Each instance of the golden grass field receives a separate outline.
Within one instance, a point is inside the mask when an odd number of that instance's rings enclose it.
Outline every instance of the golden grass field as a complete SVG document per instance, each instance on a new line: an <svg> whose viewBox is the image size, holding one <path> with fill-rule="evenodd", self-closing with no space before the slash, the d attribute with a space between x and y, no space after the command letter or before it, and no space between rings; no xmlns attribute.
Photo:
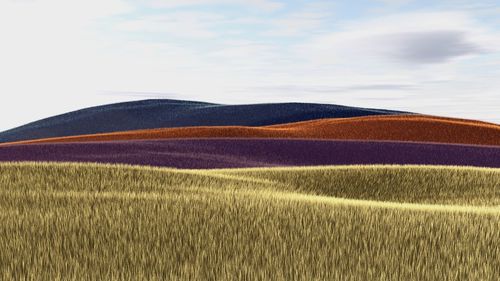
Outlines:
<svg viewBox="0 0 500 281"><path fill-rule="evenodd" d="M500 169L415 166L362 166L220 170L180 170L112 165L80 164L13 163L0 165L0 280L498 280L500 273Z"/></svg>

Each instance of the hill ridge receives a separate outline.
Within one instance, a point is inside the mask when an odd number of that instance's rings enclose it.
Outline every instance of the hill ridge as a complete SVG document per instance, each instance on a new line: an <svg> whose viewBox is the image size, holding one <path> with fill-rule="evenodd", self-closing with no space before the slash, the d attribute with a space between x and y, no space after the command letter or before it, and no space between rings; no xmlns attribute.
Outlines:
<svg viewBox="0 0 500 281"><path fill-rule="evenodd" d="M386 116L374 116L334 119L323 119L278 125L259 127L224 126L174 128L163 128L109 133L34 140L0 144L0 147L12 145L45 143L105 141L196 138L283 138L306 139L364 140L393 141L422 142L451 143L475 145L500 145L500 125L491 124L479 121L420 115L388 115Z"/></svg>
<svg viewBox="0 0 500 281"><path fill-rule="evenodd" d="M453 144L365 141L273 139L173 139L169 140L80 142L66 143L52 143L8 146L0 147L0 162L23 161L44 161L119 163L154 166L173 167L183 169L203 169L255 167L296 166L376 164L406 164L472 166L500 168L500 146L478 146Z"/></svg>
<svg viewBox="0 0 500 281"><path fill-rule="evenodd" d="M341 105L308 103L271 103L232 105L175 100L149 99L146 100L118 103L87 108L74 111L38 120L0 133L0 142L9 142L22 140L114 132L145 129L202 126L263 126L326 118L341 118L372 115L401 114L405 112L380 109L360 108Z"/></svg>

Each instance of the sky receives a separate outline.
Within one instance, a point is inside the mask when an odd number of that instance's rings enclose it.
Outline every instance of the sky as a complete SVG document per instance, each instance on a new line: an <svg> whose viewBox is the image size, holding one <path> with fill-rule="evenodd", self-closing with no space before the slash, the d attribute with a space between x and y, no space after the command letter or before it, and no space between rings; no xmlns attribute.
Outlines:
<svg viewBox="0 0 500 281"><path fill-rule="evenodd" d="M232 104L276 102L308 102L403 110L428 114L481 120L500 123L500 2L496 0L308 0L67 0L0 0L0 131L43 118L91 106L124 101L157 98L193 100Z"/></svg>

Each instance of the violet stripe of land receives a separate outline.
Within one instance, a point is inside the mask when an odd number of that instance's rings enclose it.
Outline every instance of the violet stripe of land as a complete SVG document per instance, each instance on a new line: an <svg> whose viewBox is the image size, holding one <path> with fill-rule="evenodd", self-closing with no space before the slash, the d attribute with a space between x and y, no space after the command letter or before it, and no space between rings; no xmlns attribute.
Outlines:
<svg viewBox="0 0 500 281"><path fill-rule="evenodd" d="M275 139L187 139L183 140L123 141L76 143L43 144L0 147L0 161L46 161L116 163L195 169L251 167L296 166L368 164L410 164L451 165L489 167L500 167L500 147L490 146L476 146L445 144L390 142L311 140Z"/></svg>

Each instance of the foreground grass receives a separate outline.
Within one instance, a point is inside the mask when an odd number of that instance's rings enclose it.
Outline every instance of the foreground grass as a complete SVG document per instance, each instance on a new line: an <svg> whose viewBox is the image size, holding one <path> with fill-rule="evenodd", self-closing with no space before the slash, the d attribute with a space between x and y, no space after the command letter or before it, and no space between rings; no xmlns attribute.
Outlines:
<svg viewBox="0 0 500 281"><path fill-rule="evenodd" d="M500 274L500 169L486 169L421 167L341 167L192 171L77 164L0 164L0 279L57 280L370 280L495 280Z"/></svg>

